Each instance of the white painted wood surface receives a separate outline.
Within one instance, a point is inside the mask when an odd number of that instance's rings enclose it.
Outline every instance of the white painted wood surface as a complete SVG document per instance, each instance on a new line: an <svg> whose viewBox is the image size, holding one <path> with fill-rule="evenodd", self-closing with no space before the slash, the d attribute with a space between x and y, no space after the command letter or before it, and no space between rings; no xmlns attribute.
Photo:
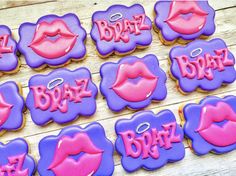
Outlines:
<svg viewBox="0 0 236 176"><path fill-rule="evenodd" d="M93 80L99 87L100 78L99 73L99 69L102 64L108 61L118 61L121 57L113 55L105 59L99 58L95 51L95 47L89 35L91 28L91 17L93 13L98 10L104 10L113 4L118 4L131 5L135 3L139 3L143 5L148 16L153 20L154 16L153 9L155 2L154 0L121 0L117 1L99 0L69 0L65 1L47 0L36 0L32 1L28 0L16 1L0 0L0 24L8 25L12 30L15 39L18 40L18 28L21 23L26 22L36 22L39 17L49 14L53 14L62 15L71 12L77 14L81 21L82 25L86 30L88 34L86 46L88 55L85 60L81 62L73 62L65 67L73 70L82 66L89 68L92 73ZM22 130L15 132L8 132L0 137L0 142L6 142L17 137L22 137L27 140L31 149L30 153L35 157L36 161L39 159L38 148L38 143L43 137L54 134L58 134L61 128L73 124L85 126L90 122L97 121L104 126L107 136L113 143L116 138L114 127L116 120L123 118L130 118L135 111L125 110L119 113L114 113L109 110L103 97L99 94L97 98L97 112L91 118L81 117L72 123L64 125L59 125L52 123L44 127L36 126L32 121L28 110L25 112L26 124ZM185 141L186 151L186 157L181 161L173 164L169 164L158 170L150 172L142 169L129 175L164 175L173 176L177 175L190 176L195 176L212 175L219 176L223 175L236 176L236 151L223 155L219 155L209 154L203 157L199 157L193 154ZM216 33L208 39L219 37L224 39L232 53L236 54L236 19L235 21L236 4L236 0L210 0L210 3L216 11ZM222 97L228 95L236 95L236 83L223 87L215 91L208 93L201 93L195 92L189 95L185 96L181 94L177 91L175 82L168 77L167 84L168 90L167 98L161 103L153 103L145 109L149 109L157 112L163 109L171 109L175 114L178 122L180 122L178 114L178 108L183 104L193 102L202 98L208 95L216 95ZM167 72L169 67L167 59L169 50L172 46L165 46L161 44L156 33L153 30L153 41L150 47L144 50L137 50L131 54L141 57L147 54L153 53L159 58L161 67ZM48 73L54 69L47 68L39 72L31 70L25 63L24 57L20 57L22 64L18 73L13 75L5 75L0 78L0 83L12 80L22 84L23 90L23 96L26 97L28 92L27 82L31 76L39 73L44 74ZM114 156L115 164L115 170L114 175L120 176L123 175L128 175L124 170L120 164L120 158L116 152Z"/></svg>

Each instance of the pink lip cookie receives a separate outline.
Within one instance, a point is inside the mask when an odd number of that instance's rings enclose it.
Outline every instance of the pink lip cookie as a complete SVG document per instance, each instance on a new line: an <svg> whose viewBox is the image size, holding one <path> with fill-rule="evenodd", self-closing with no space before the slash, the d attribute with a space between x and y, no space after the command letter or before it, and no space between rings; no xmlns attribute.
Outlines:
<svg viewBox="0 0 236 176"><path fill-rule="evenodd" d="M20 64L17 55L17 46L16 41L12 38L12 34L10 30L7 26L3 25L0 25L0 73L7 73L12 74L10 73L15 73L19 70L19 66Z"/></svg>
<svg viewBox="0 0 236 176"><path fill-rule="evenodd" d="M6 144L4 144L0 143L0 154L1 152L0 159L0 175L3 176L30 176L34 175L35 169L36 168L34 160L28 153L28 146L27 142L23 139L19 138L13 140Z"/></svg>
<svg viewBox="0 0 236 176"><path fill-rule="evenodd" d="M199 104L189 104L184 107L180 109L180 114L182 118L185 122L184 129L185 134L191 142L191 146L194 152L198 155L204 155L210 152L213 152L218 154L222 154L236 149L236 96L227 96L223 98L220 98L212 96L209 96L202 100L201 100Z"/></svg>
<svg viewBox="0 0 236 176"><path fill-rule="evenodd" d="M0 132L15 130L22 128L24 120L23 115L24 105L24 101L21 95L20 94L21 91L19 86L14 82L9 81L1 85L0 86L0 115L1 113L0 120Z"/></svg>
<svg viewBox="0 0 236 176"><path fill-rule="evenodd" d="M195 1L181 0L183 1L175 0L168 0L170 1L163 0L159 0L156 4L154 8L156 14L156 18L154 22L155 24L155 29L158 31L160 40L166 45L174 43L177 39L180 42L185 43L200 37L207 37L211 35L215 32L215 25L214 21L215 13L214 9L209 5L207 1Z"/></svg>
<svg viewBox="0 0 236 176"><path fill-rule="evenodd" d="M172 48L169 54L170 63L171 67L170 70L172 78L178 82L178 88L181 92L185 93L189 93L195 90L211 91L221 87L222 84L229 84L235 81L236 77L236 72L234 67L235 59L232 53L228 49L225 43L222 39L217 38L210 41L196 40L190 43L186 46L179 46Z"/></svg>
<svg viewBox="0 0 236 176"><path fill-rule="evenodd" d="M86 116L90 116L94 114L96 110L96 101L97 89L96 85L92 82L91 75L88 69L84 68L80 68L76 70L72 71L65 69L61 69L54 70L54 71L47 75L35 75L30 79L29 84L30 91L26 99L26 104L31 114L32 119L34 123L41 126L53 121L60 124L70 122L76 119L79 115Z"/></svg>
<svg viewBox="0 0 236 176"><path fill-rule="evenodd" d="M107 57L114 52L119 55L120 54L125 54L130 53L135 50L136 47L141 48L146 47L151 44L152 40L152 36L151 32L152 24L150 19L146 15L143 7L139 3L128 7L121 5L114 5L110 7L105 11L99 11L94 13L92 17L92 29L90 33L92 38L96 44L97 51L101 57Z"/></svg>
<svg viewBox="0 0 236 176"><path fill-rule="evenodd" d="M84 44L86 37L86 32L81 26L80 22L78 18L75 14L70 13L63 16L49 15L41 17L36 23L24 23L20 26L19 30L20 40L18 46L19 50L25 57L27 63L30 67L34 69L38 69L42 68L46 65L53 67L57 67L62 66L66 64L71 60L77 61L83 59L86 53L86 49Z"/></svg>
<svg viewBox="0 0 236 176"><path fill-rule="evenodd" d="M64 128L57 136L49 136L42 139L39 144L40 159L38 165L38 170L40 175L47 176L86 176L90 175L107 176L112 175L114 169L113 152L113 146L111 142L106 138L104 128L98 123L94 122L84 128L80 128L79 126L72 126Z"/></svg>
<svg viewBox="0 0 236 176"><path fill-rule="evenodd" d="M153 99L155 101L160 101L164 100L167 94L166 85L165 87L166 77L165 72L160 68L158 60L155 55L150 54L140 59L134 56L128 56L122 59L117 63L107 63L103 64L100 70L100 74L102 78L100 86L101 93L106 98L109 108L114 111L120 111L126 107L133 109L138 109L143 108L149 105Z"/></svg>

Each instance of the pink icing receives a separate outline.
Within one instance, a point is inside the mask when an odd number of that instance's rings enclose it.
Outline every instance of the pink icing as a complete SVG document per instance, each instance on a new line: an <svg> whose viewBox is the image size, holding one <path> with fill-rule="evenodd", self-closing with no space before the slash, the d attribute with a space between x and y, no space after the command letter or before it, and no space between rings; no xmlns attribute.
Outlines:
<svg viewBox="0 0 236 176"><path fill-rule="evenodd" d="M111 24L110 24L105 20L96 20L95 22L98 28L98 30L100 35L100 39L108 42L114 39L115 42L120 42L121 40L126 43L129 42L130 38L129 34L133 34L137 35L141 34L141 31L144 30L150 30L151 28L149 25L145 24L145 20L146 16L145 14L141 14L139 15L134 15L132 20L125 19L121 21L116 21L115 23Z"/></svg>
<svg viewBox="0 0 236 176"><path fill-rule="evenodd" d="M190 79L197 77L198 81L199 80L206 78L209 80L213 80L214 78L213 70L224 71L226 65L227 66L232 66L234 65L234 61L229 59L228 56L228 50L229 49L225 48L223 49L219 49L214 51L216 55L213 56L208 53L207 53L203 56L205 57L199 56L194 61L190 60L188 56L184 55L176 57L177 62L181 73L182 77L186 77Z"/></svg>
<svg viewBox="0 0 236 176"><path fill-rule="evenodd" d="M12 53L13 51L13 46L7 46L9 37L9 35L7 34L3 35L0 35L0 58L1 58L3 53Z"/></svg>
<svg viewBox="0 0 236 176"><path fill-rule="evenodd" d="M0 126L2 126L7 120L10 114L11 110L13 106L13 105L7 103L4 98L2 94L0 92L0 115L1 113L0 120Z"/></svg>
<svg viewBox="0 0 236 176"><path fill-rule="evenodd" d="M76 84L76 86L71 86L67 84L64 84L62 88L58 87L59 86L56 87L52 90L48 90L44 85L32 86L29 88L33 91L34 97L34 104L35 108L38 108L44 111L48 110L50 107L50 111L53 112L58 110L63 113L66 113L68 110L68 101L72 102L77 103L81 102L83 97L90 97L92 96L92 92L87 90L88 83L89 79L81 79L79 80L75 80Z"/></svg>
<svg viewBox="0 0 236 176"><path fill-rule="evenodd" d="M124 143L126 154L128 156L132 156L130 157L136 158L140 157L142 154L142 158L145 159L151 157L155 159L159 159L159 155L158 146L161 147L165 148L167 150L171 148L172 148L172 143L180 142L181 141L180 136L175 134L176 130L176 122L172 122L162 126L163 130L159 131L155 128L152 128L151 131L146 131L141 134L141 136L136 137L136 132L132 131L133 130L128 130L124 132L120 132L119 134L120 134Z"/></svg>

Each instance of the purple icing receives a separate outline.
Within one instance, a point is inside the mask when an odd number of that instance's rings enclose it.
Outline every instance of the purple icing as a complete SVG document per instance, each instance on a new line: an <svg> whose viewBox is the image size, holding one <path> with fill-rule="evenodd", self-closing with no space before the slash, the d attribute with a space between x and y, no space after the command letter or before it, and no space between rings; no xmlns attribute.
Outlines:
<svg viewBox="0 0 236 176"><path fill-rule="evenodd" d="M141 33L137 35L133 33L127 32L130 39L128 42L123 42L121 39L119 42L115 42L113 37L111 41L102 40L101 41L99 32L98 27L95 22L95 21L100 20L106 20L110 25L113 24L118 21L122 22L122 20L126 19L130 20L134 20L133 16L136 15L145 14L145 10L140 4L136 4L129 7L121 5L114 5L110 7L105 11L99 11L94 13L92 17L92 22L93 24L92 29L90 33L92 38L96 43L96 47L100 55L106 56L114 51L120 53L125 53L133 51L137 46L147 46L151 44L152 40L152 36L151 31L152 23L149 17L146 16L144 21L146 25L150 26L150 29L146 30L140 30ZM122 18L114 22L109 20L111 15L119 13L123 14L122 15Z"/></svg>
<svg viewBox="0 0 236 176"><path fill-rule="evenodd" d="M5 52L1 53L0 51L1 56L0 59L0 71L6 72L10 72L15 70L17 67L19 63L18 62L18 58L16 54L17 52L16 41L12 38L12 34L10 30L7 26L3 25L0 25L0 36L8 35L8 43L7 41L6 46L3 46L3 40L1 40L0 48L5 47L12 47L12 52Z"/></svg>
<svg viewBox="0 0 236 176"><path fill-rule="evenodd" d="M127 106L132 109L139 109L148 106L151 102L153 100L159 101L164 100L167 94L167 90L165 85L166 81L166 75L164 71L159 67L159 63L157 58L155 55L149 54L142 58L140 58L133 56L128 56L121 59L118 63L114 63L110 62L106 63L101 66L100 73L102 78L100 86L100 90L102 94L106 98L109 108L114 111L120 111ZM153 76L157 78L157 82L155 87L152 92L149 92L144 100L140 101L128 101L120 96L114 91L112 87L118 78L118 70L120 65L122 64L130 67L129 71L126 75L121 73L120 78L122 74L124 79L127 79L125 84L130 83L135 86L139 84L142 80L148 80L146 77L146 79L141 75L144 68L138 69L136 73L130 66L135 64L139 62L144 64L146 68ZM126 89L127 91L126 95L130 94L129 97L135 97L141 95L142 91L147 90L152 85L147 83L147 84L140 88L140 92L136 92L136 90ZM133 74L131 73L137 74L134 79L129 78L128 74ZM131 93L137 93L135 96L131 95ZM122 69L126 72L127 70Z"/></svg>
<svg viewBox="0 0 236 176"><path fill-rule="evenodd" d="M19 89L16 83L10 81L0 85L0 94L2 97L0 104L1 108L0 129L0 131L5 130L16 130L22 127L23 121L23 115L22 115L24 107L24 101L19 92Z"/></svg>
<svg viewBox="0 0 236 176"><path fill-rule="evenodd" d="M172 112L168 110L164 110L156 115L150 111L144 111L136 113L131 119L123 119L116 122L115 128L117 136L118 136L115 145L117 151L122 157L121 159L122 165L126 171L131 172L143 168L149 170L154 170L162 167L169 162L175 162L180 160L184 158L185 153L185 149L183 143L183 130L176 122L175 116ZM144 156L145 151L143 150L143 146L139 157L138 155L134 157L127 154L124 139L120 133L128 132L134 132L136 144L132 143L132 148L133 152L138 153L137 143L142 146L141 141L143 141L148 146L151 139L151 146L147 156ZM159 134L159 141L155 135L157 143L153 146L153 142L155 141L154 135L148 139L147 134L152 135L152 130L156 129ZM169 138L170 145L168 147L164 137L165 136L161 136L161 132L167 133L167 138ZM151 152L156 150L155 146L157 147L157 151L160 155L155 158L151 155ZM172 124L172 127L167 130L162 126L168 124ZM177 139L174 143L172 136L172 131ZM131 142L133 138L129 136L129 139ZM172 128L174 123L176 129ZM146 137L144 138L144 134Z"/></svg>
<svg viewBox="0 0 236 176"><path fill-rule="evenodd" d="M38 125L44 125L50 121L54 121L57 123L66 123L75 120L79 115L86 116L90 116L94 114L96 110L96 103L97 87L92 81L91 75L88 69L84 68L80 68L73 71L66 69L58 69L52 72L47 75L38 75L34 76L30 79L29 84L30 91L28 95L26 100L26 104L31 114L32 120ZM36 86L42 86L45 88L44 95L46 91L46 95L49 99L50 104L44 109L43 105L48 103L43 98L39 101L44 104L36 109L36 103L35 99L37 91L32 88ZM52 110L53 104L54 102L50 93L57 91L53 94L59 97L58 92L59 91L62 96L60 102L55 104L58 107ZM77 84L76 80L87 80L87 82L82 82L82 85ZM79 101L75 100L76 97L79 98ZM62 106L64 102L65 106ZM55 90L59 88L60 90ZM41 90L42 89L36 89Z"/></svg>
<svg viewBox="0 0 236 176"><path fill-rule="evenodd" d="M1 170L0 174L7 175L12 175L12 173L14 173L13 175L21 175L33 176L34 174L35 168L35 164L34 159L30 156L28 154L28 146L27 142L23 139L22 138L18 138L16 139L15 139L6 144L0 143L0 154L1 152L0 159L0 165ZM12 162L9 161L10 158L12 158Z"/></svg>
<svg viewBox="0 0 236 176"><path fill-rule="evenodd" d="M26 61L29 66L33 68L37 68L46 64L50 66L58 66L62 65L66 63L71 59L77 60L81 59L85 56L86 52L85 44L84 44L86 37L86 32L81 26L80 22L78 18L75 14L70 13L63 16L49 15L41 17L35 24L33 23L24 23L20 26L19 30L20 40L18 46L19 50L25 57ZM45 23L46 22L51 25L45 32L47 37L49 34L48 30L54 30L52 24L56 20L58 20L63 22L67 26L63 28L67 27L73 34L77 36L74 45L71 45L70 50L64 55L59 57L51 58L46 58L36 53L30 46L34 37L36 29L39 24L43 22ZM55 41L58 39L62 38L60 33L60 36L51 37L50 39L51 41ZM51 52L55 49L59 49L55 46ZM61 29L57 29L59 34ZM54 26L55 28L58 26Z"/></svg>
<svg viewBox="0 0 236 176"><path fill-rule="evenodd" d="M218 38L209 41L197 40L192 42L185 46L179 46L172 48L169 54L170 59L171 63L171 67L170 71L173 76L178 82L181 90L187 93L192 92L198 88L206 91L210 91L214 90L218 88L223 84L229 84L235 81L236 77L236 73L234 67L235 59L232 53L228 50L226 45L224 41ZM192 78L185 76L181 73L180 66L177 61L176 57L180 57L181 56L187 56L190 61L197 61L200 57L205 59L205 66L204 77L200 78L196 75ZM224 56L226 56L228 60L232 62L230 65L224 64L223 69L219 69L219 64L215 58L220 58L221 62L224 60ZM211 66L207 66L207 62L206 57L207 54L210 54L212 60L217 67ZM191 57L191 52L199 48L203 51L199 55L195 57ZM215 52L217 50L221 50L226 48L229 54L227 56L223 53L217 56ZM213 76L212 79L207 79L206 75L210 70ZM188 70L189 74L192 71Z"/></svg>
<svg viewBox="0 0 236 176"><path fill-rule="evenodd" d="M214 144L207 141L197 130L199 127L201 120L201 111L202 113L204 107L209 106L209 105L215 108L215 112L216 113L212 114L212 118L215 118L219 116L221 110L216 108L217 104L222 103L226 103L234 112L235 114L236 110L236 97L231 95L223 98L219 98L214 96L209 96L201 100L199 104L190 104L186 105L183 109L183 115L185 119L184 131L186 136L190 139L192 143L192 147L194 151L197 155L204 155L212 151L213 152L217 154L222 154L233 150L236 149L236 142L232 143L231 145L221 146L214 145ZM211 125L218 125L219 127L219 134L218 133L216 137L217 138L222 141L222 142L227 140L231 136L235 136L235 133L232 131L228 131L231 132L230 136L225 135L221 132L226 129L226 124L228 123L232 123L235 127L235 122L228 120L225 119L228 118L234 118L234 120L236 120L234 115L234 117L230 116L232 117L219 117L223 120L218 122L217 121L213 121ZM223 112L228 114L228 111ZM219 136L220 133L223 136ZM204 118L207 119L206 115ZM207 109L204 110L207 111Z"/></svg>
<svg viewBox="0 0 236 176"><path fill-rule="evenodd" d="M201 36L201 35L208 36L212 35L215 31L215 25L214 21L215 13L214 9L209 5L208 1L195 1L200 8L202 10L207 13L206 21L203 27L198 32L191 34L182 34L175 31L170 27L166 21L168 18L170 11L170 7L173 1L169 0L159 0L155 5L154 9L157 16L156 17L154 22L156 27L160 30L162 35L165 40L170 42L176 39L180 38L184 40L193 40Z"/></svg>
<svg viewBox="0 0 236 176"><path fill-rule="evenodd" d="M114 163L112 155L114 151L112 143L106 138L104 129L99 123L93 122L86 127L82 128L78 126L72 126L64 128L57 136L48 136L42 139L39 144L40 159L38 165L38 170L40 175L49 176L55 176L53 170L47 168L52 164L54 157L59 156L55 153L59 141L63 141L63 137L71 138L71 143L70 143L72 150L76 150L75 146L80 147L76 144L75 136L79 134L83 134L87 135L95 147L102 150L102 156L100 164L98 169L91 175L112 175L114 168ZM67 158L72 158L74 162L80 162L81 158L85 156L86 152L85 151L89 149L84 148L84 152L79 150L80 153L70 155L71 150L67 147ZM83 145L84 141L76 141L81 143L78 145ZM66 158L58 165L65 163ZM85 164L84 169L89 168ZM77 172L72 171L75 176ZM91 164L90 162L86 164ZM95 158L94 161L95 163Z"/></svg>

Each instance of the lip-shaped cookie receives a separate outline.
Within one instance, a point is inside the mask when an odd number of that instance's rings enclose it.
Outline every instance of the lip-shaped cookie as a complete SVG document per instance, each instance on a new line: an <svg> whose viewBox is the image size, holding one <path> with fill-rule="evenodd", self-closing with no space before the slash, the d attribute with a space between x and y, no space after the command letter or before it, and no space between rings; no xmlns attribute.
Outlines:
<svg viewBox="0 0 236 176"><path fill-rule="evenodd" d="M17 45L16 41L12 38L12 34L10 29L6 26L4 25L0 25L0 73L16 73L14 72L18 71L19 63L17 55Z"/></svg>
<svg viewBox="0 0 236 176"><path fill-rule="evenodd" d="M37 125L44 125L51 121L62 124L75 120L79 115L86 116L90 116L94 114L96 110L96 103L97 87L92 81L91 75L88 69L84 68L80 68L76 70L72 71L63 68L52 71L49 75L35 75L30 79L29 84L30 91L26 99L26 104L30 111L32 119Z"/></svg>
<svg viewBox="0 0 236 176"><path fill-rule="evenodd" d="M140 58L133 56L128 56L122 59L117 63L106 63L101 66L100 73L102 78L100 86L101 93L105 96L108 105L111 110L115 111L119 111L126 107L133 109L139 109L145 107L150 104L152 100L156 101L160 101L165 99L167 92L165 84L166 80L166 76L163 70L159 66L158 60L155 55L150 54L142 58Z"/></svg>
<svg viewBox="0 0 236 176"><path fill-rule="evenodd" d="M50 15L44 16L39 19L36 24L30 23L24 23L20 26L19 30L20 40L18 46L19 50L25 57L27 64L31 67L35 69L40 68L46 65L56 67L63 65L69 62L71 59L76 60L80 60L85 56L86 52L85 44L84 44L86 37L86 32L81 26L80 22L78 18L75 14L70 13L63 16Z"/></svg>
<svg viewBox="0 0 236 176"><path fill-rule="evenodd" d="M46 137L40 141L39 145L40 157L38 170L41 175L50 176L60 176L67 175L74 176L81 175L79 176L96 175L112 175L114 168L114 164L112 156L113 154L113 146L111 142L105 137L105 133L103 128L100 124L96 123L92 123L85 128L81 128L78 126L73 126L65 128L56 136L50 136Z"/></svg>
<svg viewBox="0 0 236 176"><path fill-rule="evenodd" d="M93 14L92 19L92 29L90 33L93 40L95 41L97 50L100 56L104 57L108 56L114 52L119 55L120 54L126 54L132 52L136 47L141 48L148 46L152 41L152 36L151 32L152 24L150 19L145 14L144 8L139 4L135 4L129 7L122 5L114 5L110 7L105 11L98 11Z"/></svg>
<svg viewBox="0 0 236 176"><path fill-rule="evenodd" d="M13 140L6 144L0 143L0 154L1 152L0 161L0 165L1 175L12 176L17 176L15 175L22 176L30 176L34 175L35 169L35 164L34 160L28 153L28 146L27 142L23 139L19 138Z"/></svg>
<svg viewBox="0 0 236 176"><path fill-rule="evenodd" d="M161 0L156 3L154 10L156 14L155 27L158 31L159 29L161 41L166 44L170 44L177 39L181 39L186 41L193 40L202 36L208 36L212 35L215 31L215 26L214 21L215 13L213 8L209 5L207 1L191 1L185 0L181 1L175 0L169 1Z"/></svg>
<svg viewBox="0 0 236 176"><path fill-rule="evenodd" d="M206 153L213 152L219 154L225 153L230 151L236 149L236 96L227 96L223 98L213 97L214 96L209 96L202 100L201 100L199 104L187 104L184 108L180 110L180 114L185 122L184 131L187 137L191 140L191 144L192 148L196 154L201 155L208 154Z"/></svg>
<svg viewBox="0 0 236 176"><path fill-rule="evenodd" d="M0 115L1 113L0 120L0 132L1 132L20 129L23 125L24 119L23 120L24 101L21 95L20 96L21 91L17 84L14 82L10 81L0 85Z"/></svg>
<svg viewBox="0 0 236 176"><path fill-rule="evenodd" d="M122 165L126 171L131 172L138 170L139 168L143 168L149 170L154 170L159 168L163 166L169 162L175 162L180 160L184 158L185 152L184 146L182 142L183 140L183 130L176 122L174 114L168 110L164 110L157 114L157 115L150 111L142 111L137 113L130 119L122 119L116 122L115 128L117 136L118 136L115 145L116 149L121 156L121 161Z"/></svg>
<svg viewBox="0 0 236 176"><path fill-rule="evenodd" d="M229 84L235 81L236 77L236 72L234 67L235 59L232 53L230 52L225 43L222 39L217 38L209 41L197 40L190 43L186 46L179 46L172 48L169 54L170 63L171 67L170 69L171 75L178 83L178 88L181 92L185 93L189 93L195 91L193 90L200 89L206 91L211 91L221 87L222 84Z"/></svg>

